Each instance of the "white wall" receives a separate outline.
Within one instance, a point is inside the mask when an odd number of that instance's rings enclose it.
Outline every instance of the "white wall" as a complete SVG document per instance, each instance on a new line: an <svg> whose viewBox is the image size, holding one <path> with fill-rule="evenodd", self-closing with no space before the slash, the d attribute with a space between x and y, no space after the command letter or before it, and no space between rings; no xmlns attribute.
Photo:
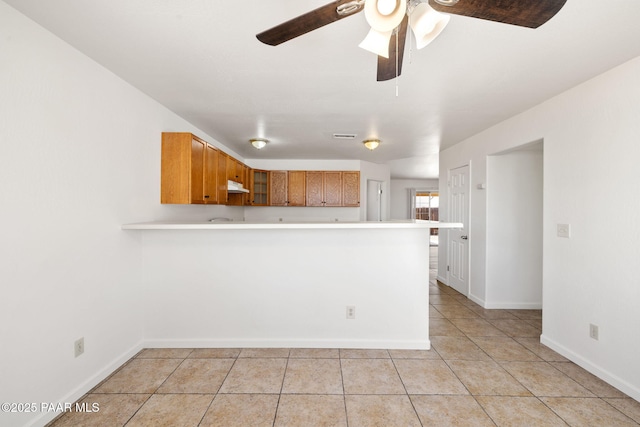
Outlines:
<svg viewBox="0 0 640 427"><path fill-rule="evenodd" d="M360 161L361 181L360 190L361 194L360 207L360 221L366 221L367 217L366 206L367 208L367 181L370 180L381 182L382 191L381 200L381 221L390 220L390 169L388 165L382 165L364 161Z"/></svg>
<svg viewBox="0 0 640 427"><path fill-rule="evenodd" d="M242 216L242 211L220 207L161 206L159 202L160 134L166 130L192 131L206 138L204 134L0 1L0 181L2 232L0 240L0 340L2 344L0 402L72 402L139 349L143 339L140 238L120 229L120 224L155 219L208 217L220 214ZM26 425L41 415L38 425L57 414L0 414L0 426ZM85 337L85 354L74 359L74 340Z"/></svg>
<svg viewBox="0 0 640 427"><path fill-rule="evenodd" d="M504 308L537 309L542 308L542 285L543 179L543 160L542 141L513 151L487 157L487 281L488 285L484 301L485 308Z"/></svg>
<svg viewBox="0 0 640 427"><path fill-rule="evenodd" d="M640 200L637 196L637 187L640 177L637 161L640 156L640 120L640 58L637 58L441 152L439 169L445 178L449 169L465 164L471 164L470 227L471 255L470 290L481 295L493 285L487 281L487 220L486 191L476 189L476 185L487 181L487 156L533 141L544 140L543 261L543 342L640 401L640 366L636 360L640 350L640 341L635 336L640 320L637 303L640 299ZM568 239L556 237L557 223L571 223L572 237ZM446 219L447 180L441 179L442 215ZM589 338L589 323L600 326L600 341ZM446 247L441 240L440 257L445 259Z"/></svg>
<svg viewBox="0 0 640 427"><path fill-rule="evenodd" d="M438 190L438 179L392 179L390 186L390 215L391 219L412 219L410 208L410 189L431 190Z"/></svg>
<svg viewBox="0 0 640 427"><path fill-rule="evenodd" d="M143 267L146 273L145 338L152 347L266 347L385 348L428 349L428 270L421 261L429 257L427 239L429 229L260 229L256 230L127 230L127 234L142 235ZM356 306L356 319L346 319L346 306Z"/></svg>

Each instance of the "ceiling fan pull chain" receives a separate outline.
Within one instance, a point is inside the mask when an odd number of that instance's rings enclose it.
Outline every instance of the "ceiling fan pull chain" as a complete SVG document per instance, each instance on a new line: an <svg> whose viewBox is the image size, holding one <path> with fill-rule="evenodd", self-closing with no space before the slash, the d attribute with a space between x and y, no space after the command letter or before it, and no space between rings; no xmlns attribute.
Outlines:
<svg viewBox="0 0 640 427"><path fill-rule="evenodd" d="M396 76L395 80L396 88L396 97L400 96L399 95L398 77L399 65L399 56L400 58L398 42L400 36L399 27L395 30L396 34L395 41L396 45L395 48L396 56L395 54L396 70Z"/></svg>

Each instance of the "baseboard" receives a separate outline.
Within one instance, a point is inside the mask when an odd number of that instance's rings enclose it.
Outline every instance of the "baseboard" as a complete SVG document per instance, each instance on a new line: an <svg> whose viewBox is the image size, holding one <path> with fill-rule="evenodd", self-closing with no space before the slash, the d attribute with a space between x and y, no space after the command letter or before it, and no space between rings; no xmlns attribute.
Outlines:
<svg viewBox="0 0 640 427"><path fill-rule="evenodd" d="M485 301L482 299L472 294L471 293L468 297L469 299L484 308L485 308Z"/></svg>
<svg viewBox="0 0 640 427"><path fill-rule="evenodd" d="M429 340L321 340L297 339L284 340L252 339L191 340L182 340L156 339L154 340L146 340L144 344L144 348L332 348L355 349L382 349L405 350L428 350L431 348Z"/></svg>
<svg viewBox="0 0 640 427"><path fill-rule="evenodd" d="M538 303L534 302L530 303L503 302L497 303L485 303L484 308L487 309L527 309L538 310L542 309L542 302Z"/></svg>
<svg viewBox="0 0 640 427"><path fill-rule="evenodd" d="M143 343L140 342L114 360L67 395L53 402L67 402L72 403L79 400L91 390L139 352L143 347ZM28 425L33 427L38 426L43 426L61 414L58 412L45 412L33 420Z"/></svg>
<svg viewBox="0 0 640 427"><path fill-rule="evenodd" d="M574 352L542 334L540 338L542 344L543 344L555 351L609 384L637 401L640 401L640 389L593 363Z"/></svg>
<svg viewBox="0 0 640 427"><path fill-rule="evenodd" d="M437 275L436 278L436 280L440 282L444 285L448 286L447 282L447 278L439 275Z"/></svg>

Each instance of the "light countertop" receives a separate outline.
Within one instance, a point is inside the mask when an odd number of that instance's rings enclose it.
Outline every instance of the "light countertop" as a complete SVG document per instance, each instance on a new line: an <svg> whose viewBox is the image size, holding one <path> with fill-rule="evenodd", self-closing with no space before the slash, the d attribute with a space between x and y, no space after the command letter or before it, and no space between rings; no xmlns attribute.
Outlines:
<svg viewBox="0 0 640 427"><path fill-rule="evenodd" d="M414 229L437 228L462 228L464 224L417 220L395 220L391 221L364 221L360 222L338 221L316 222L288 221L266 222L224 221L160 221L126 224L122 225L122 229L129 230L226 230L230 229L241 230L274 229Z"/></svg>

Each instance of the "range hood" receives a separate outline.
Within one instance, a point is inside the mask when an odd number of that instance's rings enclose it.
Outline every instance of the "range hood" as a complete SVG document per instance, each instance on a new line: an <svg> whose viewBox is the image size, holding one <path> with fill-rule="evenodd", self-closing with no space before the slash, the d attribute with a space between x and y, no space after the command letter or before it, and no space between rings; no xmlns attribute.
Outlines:
<svg viewBox="0 0 640 427"><path fill-rule="evenodd" d="M231 180L228 180L228 193L247 193L251 192L249 190L244 188L242 184Z"/></svg>

